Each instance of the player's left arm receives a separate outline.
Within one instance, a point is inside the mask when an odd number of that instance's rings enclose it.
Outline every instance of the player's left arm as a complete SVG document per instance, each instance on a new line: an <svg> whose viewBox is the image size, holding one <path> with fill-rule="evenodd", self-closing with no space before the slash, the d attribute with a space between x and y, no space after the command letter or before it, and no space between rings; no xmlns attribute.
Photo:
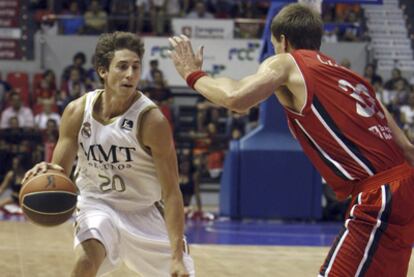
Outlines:
<svg viewBox="0 0 414 277"><path fill-rule="evenodd" d="M273 94L277 88L288 83L293 60L286 54L281 54L270 57L261 64L257 72L240 80L236 80L225 77L215 78L207 76L199 78L195 84L195 89L209 100L216 104L238 112L244 112L254 106L263 101ZM190 40L184 36L170 38L170 43L173 48L170 55L178 72L185 81L191 73L201 69L203 58L202 48L201 47L195 55L193 51Z"/></svg>
<svg viewBox="0 0 414 277"><path fill-rule="evenodd" d="M152 109L146 113L142 122L142 143L149 148L151 152L155 166L156 171L162 190L162 196L165 206L165 212L164 214L168 233L172 249L172 256L173 262L177 262L182 264L183 258L184 212L182 196L179 186L179 179L176 153L171 130L168 120L163 116L159 109Z"/></svg>

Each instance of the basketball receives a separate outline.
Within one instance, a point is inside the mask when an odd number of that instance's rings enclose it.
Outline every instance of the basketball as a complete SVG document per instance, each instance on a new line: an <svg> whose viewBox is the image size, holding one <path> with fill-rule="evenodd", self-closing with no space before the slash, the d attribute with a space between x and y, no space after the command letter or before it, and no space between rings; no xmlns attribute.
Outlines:
<svg viewBox="0 0 414 277"><path fill-rule="evenodd" d="M20 205L26 217L35 223L44 226L55 226L64 222L70 218L76 208L77 196L77 188L69 178L63 173L57 170L53 170L49 169L47 172L39 174L31 178L24 183L19 195Z"/></svg>

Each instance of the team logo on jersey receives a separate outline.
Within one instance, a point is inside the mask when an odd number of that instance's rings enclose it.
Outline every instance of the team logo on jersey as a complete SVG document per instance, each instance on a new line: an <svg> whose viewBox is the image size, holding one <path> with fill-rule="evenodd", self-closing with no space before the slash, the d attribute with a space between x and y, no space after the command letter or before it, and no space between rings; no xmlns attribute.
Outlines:
<svg viewBox="0 0 414 277"><path fill-rule="evenodd" d="M88 122L84 122L81 129L81 135L85 138L89 138L91 135L91 124Z"/></svg>
<svg viewBox="0 0 414 277"><path fill-rule="evenodd" d="M124 129L128 130L132 130L133 126L133 121L128 119L124 119L121 125L121 128Z"/></svg>

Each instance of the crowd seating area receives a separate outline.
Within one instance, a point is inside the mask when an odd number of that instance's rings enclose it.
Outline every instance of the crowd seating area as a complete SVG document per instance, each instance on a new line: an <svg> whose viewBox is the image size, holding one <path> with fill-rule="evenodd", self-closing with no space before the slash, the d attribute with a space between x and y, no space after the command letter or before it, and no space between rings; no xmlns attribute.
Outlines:
<svg viewBox="0 0 414 277"><path fill-rule="evenodd" d="M39 29L49 33L72 35L72 34L93 35L108 31L122 30L140 33L144 35L159 36L169 36L172 32L171 19L176 18L201 19L235 19L235 37L242 38L260 38L262 33L268 8L270 4L268 0L178 0L168 1L166 5L164 1L128 0L123 1L97 0L82 1L72 0L50 1L44 0L32 1L31 7L34 17ZM367 40L363 11L360 5L334 4L324 3L322 7L323 18L326 23L324 40L333 42L340 41L354 41Z"/></svg>

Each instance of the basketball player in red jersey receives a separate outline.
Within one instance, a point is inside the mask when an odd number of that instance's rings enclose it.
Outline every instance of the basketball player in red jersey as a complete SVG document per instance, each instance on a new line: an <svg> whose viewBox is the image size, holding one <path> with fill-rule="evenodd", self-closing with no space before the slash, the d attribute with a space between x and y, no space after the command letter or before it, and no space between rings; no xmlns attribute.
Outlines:
<svg viewBox="0 0 414 277"><path fill-rule="evenodd" d="M274 94L284 107L290 128L309 158L336 193L338 199L353 198L344 226L319 272L319 276L406 276L414 237L414 151L414 147L398 127L386 109L377 101L372 87L362 77L339 65L331 58L319 52L323 24L319 15L307 7L299 4L292 4L283 8L272 21L272 43L277 53L263 62L256 73L238 81L227 78L213 78L206 75L201 69L203 59L201 47L195 54L188 38L182 35L170 38L172 49L170 55L179 74L193 88L214 103L239 112L244 112Z"/></svg>

